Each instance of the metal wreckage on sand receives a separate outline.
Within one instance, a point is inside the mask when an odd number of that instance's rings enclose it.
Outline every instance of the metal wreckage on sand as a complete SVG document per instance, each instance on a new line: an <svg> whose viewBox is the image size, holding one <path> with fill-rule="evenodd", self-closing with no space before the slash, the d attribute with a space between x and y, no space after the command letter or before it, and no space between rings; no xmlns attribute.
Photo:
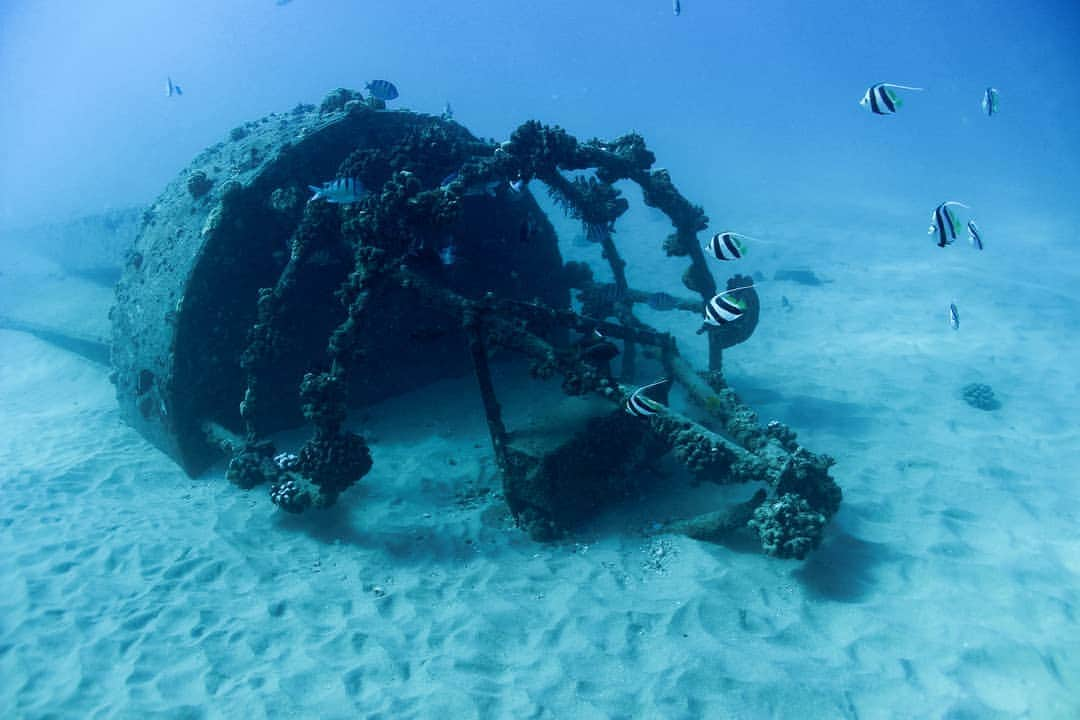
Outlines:
<svg viewBox="0 0 1080 720"><path fill-rule="evenodd" d="M123 414L137 429L194 475L228 454L228 478L243 488L268 484L273 502L290 513L330 505L373 467L369 447L345 425L347 411L446 377L474 372L507 505L518 525L539 540L557 537L630 490L636 472L669 452L699 481L763 485L748 502L668 525L663 530L719 542L735 532L754 531L769 556L802 558L817 545L842 496L829 471L833 459L800 447L792 430L775 421L764 426L722 378L721 351L750 337L758 320L759 301L753 287L736 292L747 310L737 323L705 329L709 368L698 371L681 356L671 335L646 324L633 312L651 293L629 287L613 231L629 204L613 183L629 179L641 188L645 204L665 212L674 226L662 249L688 262L682 279L688 293L664 309L697 313L718 290L696 235L708 226L705 213L682 197L638 134L582 143L559 128L528 121L501 144L479 140L454 121L406 111L392 111L354 91L336 90L319 107L305 106L233 129L228 140L205 150L150 208L121 280L112 312L114 377ZM492 377L491 353L524 358L534 379L561 378L560 396L575 409L554 431L526 439L508 430ZM528 189L535 178L601 247L615 282L599 283L585 264L562 261L554 228ZM618 354L622 381L635 382L639 361L657 362L689 398L695 419L665 407L644 418L623 411L633 387L613 377L609 365ZM308 185L337 177L358 178L371 193L351 205L308 201ZM277 452L269 435L307 422L312 436L295 454ZM461 260L450 267L439 261L439 244L452 235ZM746 276L735 276L727 288L753 284ZM575 291L582 311L572 310Z"/></svg>

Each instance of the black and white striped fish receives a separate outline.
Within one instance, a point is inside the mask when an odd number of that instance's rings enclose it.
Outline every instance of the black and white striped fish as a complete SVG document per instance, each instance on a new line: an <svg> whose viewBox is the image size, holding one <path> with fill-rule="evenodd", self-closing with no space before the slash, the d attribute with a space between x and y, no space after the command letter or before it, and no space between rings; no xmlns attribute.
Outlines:
<svg viewBox="0 0 1080 720"><path fill-rule="evenodd" d="M309 185L309 189L315 193L307 202L311 202L321 199L331 203L349 204L361 200L368 192L357 178L339 178L328 182L319 187Z"/></svg>
<svg viewBox="0 0 1080 720"><path fill-rule="evenodd" d="M967 224L967 228L970 242L974 248L981 251L984 247L980 231L976 225L974 219L971 219Z"/></svg>
<svg viewBox="0 0 1080 720"><path fill-rule="evenodd" d="M985 90L982 102L983 111L989 116L997 114L999 106L998 93L997 88L989 87Z"/></svg>
<svg viewBox="0 0 1080 720"><path fill-rule="evenodd" d="M626 412L636 417L645 417L653 415L660 411L664 408L664 404L645 395L650 390L670 383L668 379L663 379L653 383L639 388L633 392L627 400L625 406ZM665 401L666 399L666 388L665 390Z"/></svg>
<svg viewBox="0 0 1080 720"><path fill-rule="evenodd" d="M746 303L730 294L736 290L729 290L716 295L706 304L704 314L705 323L715 326L721 326L736 320L743 316L746 310Z"/></svg>
<svg viewBox="0 0 1080 720"><path fill-rule="evenodd" d="M960 325L959 313L955 302L949 304L948 316L950 327L954 330L958 330Z"/></svg>
<svg viewBox="0 0 1080 720"><path fill-rule="evenodd" d="M936 207L932 215L932 222L927 234L937 235L937 246L943 248L955 241L962 226L955 213L951 209L952 205L970 209L965 204L955 201L946 201Z"/></svg>
<svg viewBox="0 0 1080 720"><path fill-rule="evenodd" d="M388 101L396 98L400 95L395 85L389 81L385 80L373 80L365 86L372 96L381 101Z"/></svg>
<svg viewBox="0 0 1080 720"><path fill-rule="evenodd" d="M180 85L174 83L171 79L171 77L167 77L167 84L166 89L167 93L167 97L179 96L183 96L183 91Z"/></svg>
<svg viewBox="0 0 1080 720"><path fill-rule="evenodd" d="M747 237L737 233L727 231L714 234L704 249L719 261L732 261L740 258L746 253L746 247L743 241Z"/></svg>
<svg viewBox="0 0 1080 720"><path fill-rule="evenodd" d="M902 89L922 92L923 88L912 87L890 83L878 83L870 87L859 102L875 114L883 115L894 114L902 104L902 100L892 89Z"/></svg>

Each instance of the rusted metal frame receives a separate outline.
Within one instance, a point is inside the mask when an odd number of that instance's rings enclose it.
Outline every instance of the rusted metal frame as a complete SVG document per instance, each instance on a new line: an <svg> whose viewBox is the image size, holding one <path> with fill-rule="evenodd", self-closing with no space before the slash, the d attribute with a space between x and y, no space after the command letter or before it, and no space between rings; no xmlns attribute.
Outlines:
<svg viewBox="0 0 1080 720"><path fill-rule="evenodd" d="M505 314L558 325L585 334L596 330L606 337L662 348L673 346L675 341L669 333L656 331L641 322L633 326L605 321L568 310L561 310L535 303L529 303L521 301L501 300L496 303L497 308L505 310Z"/></svg>
<svg viewBox="0 0 1080 720"><path fill-rule="evenodd" d="M677 198L687 205L681 209L667 202L649 202L649 198L657 199L663 197L663 193L657 192L659 183L647 167L640 167L628 161L618 154L602 147L597 142L579 146L577 162L570 169L584 169L590 167L604 167L612 177L631 180L641 188L647 204L658 208L668 216L675 228L680 248L691 259L688 274L696 280L694 288L684 282L688 288L699 293L703 306L716 294L717 285L708 266L702 246L697 240L697 228L679 220L688 217L690 204L680 194ZM708 333L708 370L719 372L722 367L722 345L719 338L713 333Z"/></svg>
<svg viewBox="0 0 1080 720"><path fill-rule="evenodd" d="M620 256L613 240L610 228L606 225L598 226L603 257L609 264L617 291L617 296L614 305L618 319L625 325L632 327L639 324L632 311L632 304L624 300L629 289L625 273L626 261ZM566 204L579 209L583 204L573 184L557 171L548 176L541 178L563 197ZM633 380L636 368L636 347L633 342L625 341L621 359L621 375L628 382Z"/></svg>
<svg viewBox="0 0 1080 720"><path fill-rule="evenodd" d="M502 472L506 472L509 466L506 449L507 441L507 434L501 415L501 409L496 396L489 366L487 350L484 340L484 307L474 303L472 307L466 307L462 320L474 369L484 407L490 437L497 464Z"/></svg>
<svg viewBox="0 0 1080 720"><path fill-rule="evenodd" d="M485 374L490 379L484 347L488 341L520 353L535 361L542 375L561 374L582 374L587 368L587 363L559 352L551 345L522 326L520 320L512 321L494 312L486 312L481 320L477 315L478 304L408 271L397 271L398 279L423 297L425 302L456 319L466 328L479 377ZM732 470L731 482L759 481L775 484L785 468L758 455L739 444L670 409L666 409L649 418L653 430L665 438L673 448L678 444L680 436L688 431L729 457ZM506 435L492 387L484 401L497 458L504 452ZM624 403L632 391L629 387L620 387L618 393L607 391L611 386L594 389L601 396L618 405ZM683 363L672 341L664 340L657 345L665 349L665 357L678 358L680 369ZM478 362L475 352L484 352L484 359ZM518 306L533 309L538 306L522 303ZM695 374L692 382L704 384ZM670 338L657 332L656 338ZM615 326L625 333L629 329ZM635 335L643 340L648 336Z"/></svg>

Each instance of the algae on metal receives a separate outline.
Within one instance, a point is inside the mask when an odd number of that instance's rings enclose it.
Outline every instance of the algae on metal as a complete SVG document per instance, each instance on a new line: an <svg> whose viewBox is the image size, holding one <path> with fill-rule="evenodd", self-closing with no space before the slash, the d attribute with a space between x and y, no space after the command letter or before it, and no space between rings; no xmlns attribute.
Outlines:
<svg viewBox="0 0 1080 720"><path fill-rule="evenodd" d="M701 328L710 351L707 371L696 371L681 357L672 335L644 324L633 311L651 295L629 286L616 239L616 223L630 205L613 183L627 179L642 187L644 202L669 216L675 231L658 244L669 255L688 258L682 282L696 298L671 296L672 310L697 313L717 289L697 236L709 224L703 210L683 198L638 134L582 143L561 129L529 121L502 144L481 141L448 119L391 110L353 90L336 90L321 103L242 126L198 158L151 207L120 287L112 319L118 396L129 420L192 473L200 472L224 450L231 454L228 476L244 488L268 482L274 503L290 512L331 504L372 467L366 441L343 426L347 410L471 368L477 380L506 502L520 525L538 539L559 536L631 487L635 470L669 452L701 481L764 483L769 490L735 509L671 528L712 540L745 527L757 531L767 554L800 558L819 543L826 524L839 506L841 492L827 472L833 461L799 446L792 431L776 421L764 427L724 382L721 350L749 338L758 320L759 301L753 287L736 291L749 310L736 324ZM566 397L594 396L567 437L540 447L521 442L507 428L491 376L489 354L497 347L524 356L537 379L559 377ZM701 420L668 409L648 418L632 418L621 410L633 387L641 347L658 360L698 407ZM614 281L597 284L587 266L562 262L554 229L530 193L537 179L601 247ZM372 191L362 202L342 206L306 201L306 187L336 177L355 177ZM267 436L306 420L313 435L296 453L278 454ZM449 242L460 257L452 266L439 261ZM571 310L570 290L578 289L583 312ZM620 378L614 377L610 361L621 351ZM753 284L747 277L735 276L727 288Z"/></svg>

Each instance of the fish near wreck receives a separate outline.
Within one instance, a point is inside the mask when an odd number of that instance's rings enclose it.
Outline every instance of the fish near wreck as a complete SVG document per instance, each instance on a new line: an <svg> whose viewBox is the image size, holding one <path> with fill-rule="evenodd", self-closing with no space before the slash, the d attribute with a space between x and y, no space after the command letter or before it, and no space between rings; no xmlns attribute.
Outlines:
<svg viewBox="0 0 1080 720"><path fill-rule="evenodd" d="M156 259L126 268L112 314L117 394L125 419L193 474L227 457L229 479L240 487L267 489L266 507L294 513L345 501L374 465L368 441L349 420L350 412L467 372L475 379L507 507L518 526L538 540L564 536L630 490L643 469L668 453L698 481L760 485L764 510L741 508L730 532L754 534L770 556L799 557L819 543L842 497L828 471L832 460L802 448L786 425L764 426L728 387L721 371L721 351L750 337L758 320L756 292L728 282L746 309L740 318L685 340L706 344L707 368L694 368L681 354L672 334L637 317L641 305L699 317L705 303L722 294L697 235L709 227L704 211L683 198L638 134L601 142L582 142L559 128L527 121L500 145L476 138L457 122L405 111L383 112L347 92L247 126L252 131L239 142L261 146L264 160L223 179L232 143L211 147L164 190L135 244L133 256ZM631 287L618 242L642 240L615 227L630 205L615 183L635 182L676 229L658 248L688 264L682 280L691 300ZM527 397L574 409L542 442L530 444L507 421L491 367L507 356L520 357ZM589 265L562 261L555 228L527 188L534 178L551 190L559 206L590 229L611 282L595 283ZM676 406L643 389L627 413L640 374L660 375L644 364L661 365ZM573 291L609 286L618 301L595 302L605 317L575 310ZM215 181L203 197L192 199L183 182L197 171ZM311 432L294 447L279 447L276 432L302 425ZM596 177L578 183L568 177L592 167ZM694 418L682 412L683 399L701 410ZM155 319L175 313L167 327Z"/></svg>

